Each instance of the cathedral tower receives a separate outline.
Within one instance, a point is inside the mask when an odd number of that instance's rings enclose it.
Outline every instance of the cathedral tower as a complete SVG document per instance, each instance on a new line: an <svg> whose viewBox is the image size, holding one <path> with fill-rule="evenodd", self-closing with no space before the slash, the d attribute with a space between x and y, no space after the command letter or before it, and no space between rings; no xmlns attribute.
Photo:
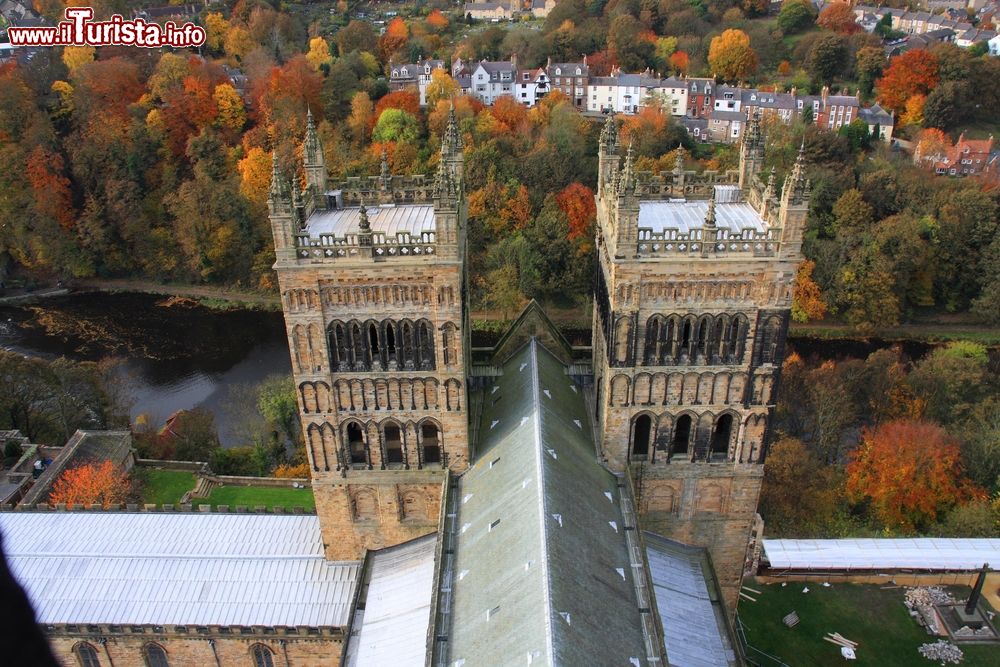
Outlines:
<svg viewBox="0 0 1000 667"><path fill-rule="evenodd" d="M613 469L630 469L636 485L644 527L686 543L709 547L730 609L735 606L760 489L768 425L774 406L789 317L794 276L799 262L809 194L801 153L778 198L773 173L767 185L760 181L764 143L756 117L745 135L738 172L700 174L685 171L680 157L674 170L657 176L634 172L630 155L620 160L614 120L610 118L600 141L597 242L599 265L595 293L593 366L595 375L596 417L602 455Z"/></svg>
<svg viewBox="0 0 1000 667"><path fill-rule="evenodd" d="M328 559L341 560L359 559L364 549L386 547L437 530L441 495L449 470L464 470L468 464L467 371L468 315L465 303L465 205L461 141L453 112L442 144L439 169L433 178L392 176L384 155L380 176L328 182L323 150L310 112L303 147L304 186L282 175L275 161L269 203L277 271L314 492Z"/></svg>

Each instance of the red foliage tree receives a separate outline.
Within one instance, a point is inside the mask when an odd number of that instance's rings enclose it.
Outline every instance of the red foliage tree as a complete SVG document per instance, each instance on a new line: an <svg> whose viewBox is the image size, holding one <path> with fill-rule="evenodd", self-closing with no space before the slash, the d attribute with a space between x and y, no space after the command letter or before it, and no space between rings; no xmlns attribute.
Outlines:
<svg viewBox="0 0 1000 667"><path fill-rule="evenodd" d="M494 118L505 127L508 132L519 132L528 118L528 113L526 108L510 96L505 95L498 98L494 103L491 109L491 112Z"/></svg>
<svg viewBox="0 0 1000 667"><path fill-rule="evenodd" d="M981 498L986 495L965 478L961 467L959 447L940 426L932 422L913 420L899 420L885 423L863 431L861 443L852 453L847 469L846 490L854 501L869 500L876 515L886 526L908 532L932 522L944 511L975 498Z"/></svg>
<svg viewBox="0 0 1000 667"><path fill-rule="evenodd" d="M60 154L40 146L36 146L29 155L26 162L26 174L32 187L36 208L40 214L52 218L64 229L71 229L75 220L69 179L64 176L64 160Z"/></svg>
<svg viewBox="0 0 1000 667"><path fill-rule="evenodd" d="M608 76L617 63L613 55L607 49L590 54L587 58L587 62L589 71L592 76Z"/></svg>
<svg viewBox="0 0 1000 667"><path fill-rule="evenodd" d="M379 40L378 48L380 58L383 63L388 63L396 53L404 48L408 42L409 38L409 31L404 20L400 17L395 17L388 25L385 32Z"/></svg>
<svg viewBox="0 0 1000 667"><path fill-rule="evenodd" d="M927 95L939 82L938 61L934 55L923 49L914 49L892 59L889 68L885 70L883 77L876 82L879 101L887 107L897 112L903 111L907 101L914 95Z"/></svg>
<svg viewBox="0 0 1000 667"><path fill-rule="evenodd" d="M167 143L174 155L181 158L185 153L188 139L213 122L219 113L214 98L210 81L201 77L189 76L184 79L182 88L174 88L167 94L161 115L167 134Z"/></svg>
<svg viewBox="0 0 1000 667"><path fill-rule="evenodd" d="M419 98L417 94L411 91L402 91L390 92L378 100L375 107L374 119L377 121L377 119L385 109L393 108L405 111L415 117L420 118L420 107Z"/></svg>
<svg viewBox="0 0 1000 667"><path fill-rule="evenodd" d="M128 476L115 464L108 460L99 464L91 463L67 470L56 480L50 493L48 502L52 504L85 505L99 504L106 508L113 504L120 504L126 502L130 486Z"/></svg>
<svg viewBox="0 0 1000 667"><path fill-rule="evenodd" d="M825 6L819 15L816 22L819 26L838 33L845 34L851 34L862 29L855 21L854 11L850 3L846 2L834 2Z"/></svg>
<svg viewBox="0 0 1000 667"><path fill-rule="evenodd" d="M690 61L688 54L683 51L676 51L669 57L669 63L671 67L675 72L683 74L686 73L689 67Z"/></svg>
<svg viewBox="0 0 1000 667"><path fill-rule="evenodd" d="M596 218L596 206L593 190L577 181L568 185L556 195L556 201L559 207L567 217L569 224L568 240L573 240L579 237L589 236L592 230L592 226Z"/></svg>

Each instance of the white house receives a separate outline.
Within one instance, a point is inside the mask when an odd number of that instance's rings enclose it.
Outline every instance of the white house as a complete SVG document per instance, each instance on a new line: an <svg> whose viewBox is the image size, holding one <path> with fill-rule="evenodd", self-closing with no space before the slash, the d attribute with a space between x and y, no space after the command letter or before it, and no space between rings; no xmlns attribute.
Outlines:
<svg viewBox="0 0 1000 667"><path fill-rule="evenodd" d="M516 62L502 62L480 61L473 70L471 76L471 93L485 105L492 105L497 98L504 95L514 96L515 77L517 72Z"/></svg>
<svg viewBox="0 0 1000 667"><path fill-rule="evenodd" d="M617 71L608 77L591 77L588 89L588 103L587 110L593 112L611 111L615 113L632 114L637 113L645 100L656 91L660 81L656 78L643 74L625 74Z"/></svg>
<svg viewBox="0 0 1000 667"><path fill-rule="evenodd" d="M990 55L996 57L1000 57L1000 33L989 40L988 41L988 50Z"/></svg>
<svg viewBox="0 0 1000 667"><path fill-rule="evenodd" d="M514 96L517 101L522 104L530 107L534 105L549 92L550 88L549 78L544 68L540 68L533 70L521 70L517 72L517 82L514 88Z"/></svg>
<svg viewBox="0 0 1000 667"><path fill-rule="evenodd" d="M665 109L669 109L672 116L684 116L687 112L689 101L689 84L687 80L671 77L666 79L661 80L652 95L658 98L663 104Z"/></svg>

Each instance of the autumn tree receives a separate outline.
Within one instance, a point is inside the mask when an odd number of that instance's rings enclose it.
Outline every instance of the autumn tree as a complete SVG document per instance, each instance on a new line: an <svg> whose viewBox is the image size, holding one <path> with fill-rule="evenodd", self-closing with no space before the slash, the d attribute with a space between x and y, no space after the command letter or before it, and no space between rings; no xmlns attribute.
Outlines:
<svg viewBox="0 0 1000 667"><path fill-rule="evenodd" d="M925 528L945 512L974 498L981 497L983 493L965 478L961 464L958 445L942 428L933 422L900 420L886 423L863 431L861 443L853 453L846 469L846 490L852 502L869 502L874 514L886 528L907 533Z"/></svg>
<svg viewBox="0 0 1000 667"><path fill-rule="evenodd" d="M373 131L372 140L379 142L400 142L411 143L416 141L419 136L419 123L413 115L405 111L395 108L390 108L382 112L379 116Z"/></svg>
<svg viewBox="0 0 1000 667"><path fill-rule="evenodd" d="M409 40L409 31L404 20L397 16L389 22L383 35L379 38L378 45L378 54L381 61L386 64L390 62L395 54L403 49Z"/></svg>
<svg viewBox="0 0 1000 667"><path fill-rule="evenodd" d="M434 9L427 17L425 21L430 30L435 33L440 33L446 30L449 25L449 19L438 9Z"/></svg>
<svg viewBox="0 0 1000 667"><path fill-rule="evenodd" d="M389 93L380 98L375 107L375 115L376 119L381 116L382 112L387 109L396 109L406 112L415 118L419 117L421 112L418 94L408 90L401 90Z"/></svg>
<svg viewBox="0 0 1000 667"><path fill-rule="evenodd" d="M588 187L577 182L573 182L556 195L556 202L566 216L569 223L569 230L568 239L573 240L583 237L589 237L592 232L593 225L596 219L596 205L593 191Z"/></svg>
<svg viewBox="0 0 1000 667"><path fill-rule="evenodd" d="M126 503L130 490L130 479L116 464L109 460L98 463L90 463L64 471L55 481L48 497L48 502L53 505L64 504L68 506L77 505L87 506L98 504L106 509L113 505Z"/></svg>
<svg viewBox="0 0 1000 667"><path fill-rule="evenodd" d="M347 120L347 124L356 145L362 146L366 143L375 121L374 107L368 93L364 91L358 91L351 100L351 112Z"/></svg>
<svg viewBox="0 0 1000 667"><path fill-rule="evenodd" d="M309 43L309 50L305 57L315 70L321 70L325 64L327 68L333 63L333 60L328 43L321 37L318 36L311 39Z"/></svg>
<svg viewBox="0 0 1000 667"><path fill-rule="evenodd" d="M682 74L687 74L690 64L690 59L688 55L685 51L676 51L670 56L668 61L672 70L677 73Z"/></svg>
<svg viewBox="0 0 1000 667"><path fill-rule="evenodd" d="M826 5L817 18L816 24L823 28L842 34L850 34L858 31L861 29L855 21L854 11L851 3L836 1Z"/></svg>
<svg viewBox="0 0 1000 667"><path fill-rule="evenodd" d="M435 107L440 100L449 100L457 96L461 93L461 89L457 82L453 79L447 71L443 69L434 69L431 74L431 81L429 82L425 91L426 103L429 108Z"/></svg>
<svg viewBox="0 0 1000 667"><path fill-rule="evenodd" d="M987 390L985 383L988 359L985 347L980 344L967 341L956 341L935 350L916 364L908 379L916 394L927 402L927 415L931 418L946 424L963 418L980 399Z"/></svg>
<svg viewBox="0 0 1000 667"><path fill-rule="evenodd" d="M812 274L816 263L810 260L805 260L799 267L795 278L792 312L793 319L798 322L807 322L811 320L822 320L826 313L827 307L822 295L820 288L812 278Z"/></svg>
<svg viewBox="0 0 1000 667"><path fill-rule="evenodd" d="M40 214L54 220L64 229L69 230L74 225L74 212L70 182L64 172L65 165L62 155L39 145L34 148L28 157L25 172L32 187L36 208Z"/></svg>
<svg viewBox="0 0 1000 667"><path fill-rule="evenodd" d="M337 45L340 56L344 57L355 51L373 53L377 50L378 38L367 21L351 20L347 26L337 31L336 36Z"/></svg>
<svg viewBox="0 0 1000 667"><path fill-rule="evenodd" d="M236 136L245 127L247 116L244 102L234 87L229 83L223 83L216 86L213 93L213 98L217 111L217 122L220 127Z"/></svg>
<svg viewBox="0 0 1000 667"><path fill-rule="evenodd" d="M229 29L229 24L222 14L217 12L207 12L204 18L204 25L206 33L205 47L210 51L217 54L223 51L226 34Z"/></svg>
<svg viewBox="0 0 1000 667"><path fill-rule="evenodd" d="M914 94L906 100L903 111L900 115L900 121L901 125L910 125L919 126L923 124L924 120L924 108L927 97L922 94Z"/></svg>
<svg viewBox="0 0 1000 667"><path fill-rule="evenodd" d="M71 77L79 67L94 60L95 48L91 46L65 46L63 52L62 59L70 74Z"/></svg>
<svg viewBox="0 0 1000 667"><path fill-rule="evenodd" d="M879 101L888 108L898 113L903 111L908 100L915 95L926 95L937 85L939 78L937 61L933 54L923 49L912 49L892 59L884 74L876 83Z"/></svg>
<svg viewBox="0 0 1000 667"><path fill-rule="evenodd" d="M801 440L794 438L783 438L772 445L768 453L760 499L760 511L766 522L770 534L777 537L815 537L830 520L835 513L840 493L840 483L835 468L823 465L808 449Z"/></svg>
<svg viewBox="0 0 1000 667"><path fill-rule="evenodd" d="M749 36L741 30L735 29L728 29L712 40L709 51L708 62L713 73L727 81L746 81L756 72L758 64L757 55L751 47Z"/></svg>
<svg viewBox="0 0 1000 667"><path fill-rule="evenodd" d="M870 96L873 92L876 80L882 75L885 65L885 57L883 49L879 47L867 46L858 50L855 56L855 72L862 94L866 97Z"/></svg>

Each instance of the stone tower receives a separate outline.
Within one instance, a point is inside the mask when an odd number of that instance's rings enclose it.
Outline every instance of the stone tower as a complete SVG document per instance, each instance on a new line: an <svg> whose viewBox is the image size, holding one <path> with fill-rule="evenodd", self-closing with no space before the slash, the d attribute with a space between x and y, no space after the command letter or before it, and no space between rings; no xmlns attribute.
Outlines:
<svg viewBox="0 0 1000 667"><path fill-rule="evenodd" d="M802 235L808 208L809 186L804 176L802 152L778 196L773 172L765 185L760 178L764 150L758 118L752 119L745 135L738 172L686 172L680 155L674 170L656 175L635 172L631 150L622 151L613 119L609 119L600 139L597 244L599 264L595 292L593 366L595 375L596 417L602 455L613 469L630 469L636 485L644 527L683 542L709 548L730 610L735 608L748 542L760 490L768 424L774 407L790 311L793 281L801 256Z"/></svg>
<svg viewBox="0 0 1000 667"><path fill-rule="evenodd" d="M329 183L323 150L310 112L303 147L303 180L285 177L274 162L269 202L278 276L302 424L327 555L332 560L359 559L364 549L388 546L437 530L442 490L450 470L464 470L468 464L468 425L466 392L468 329L464 257L466 207L463 189L463 151L453 112L450 117L435 178L393 176L383 154L381 175Z"/></svg>

